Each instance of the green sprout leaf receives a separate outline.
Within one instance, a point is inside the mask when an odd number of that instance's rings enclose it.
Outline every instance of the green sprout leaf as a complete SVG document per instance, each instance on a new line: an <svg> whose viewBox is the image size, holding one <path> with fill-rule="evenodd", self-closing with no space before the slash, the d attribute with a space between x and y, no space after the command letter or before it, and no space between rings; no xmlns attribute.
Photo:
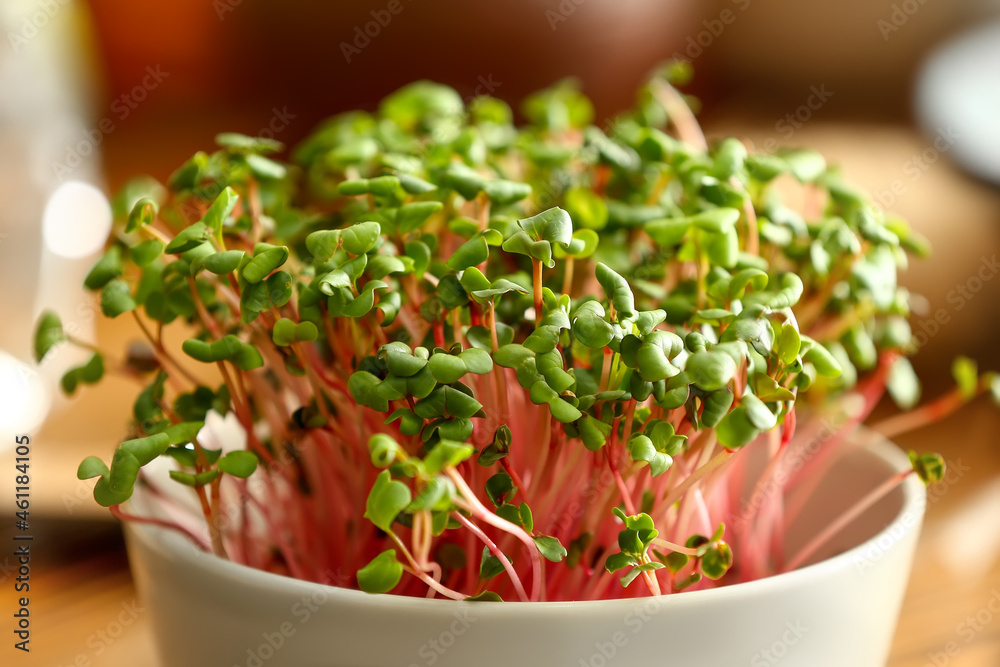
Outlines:
<svg viewBox="0 0 1000 667"><path fill-rule="evenodd" d="M942 456L936 453L925 453L921 454L911 451L909 456L913 469L924 484L927 485L941 481L944 477L946 472L946 464Z"/></svg>
<svg viewBox="0 0 1000 667"><path fill-rule="evenodd" d="M145 268L151 265L163 253L165 246L159 239L151 239L133 246L130 250L131 257L137 266Z"/></svg>
<svg viewBox="0 0 1000 667"><path fill-rule="evenodd" d="M233 149L240 152L259 153L272 153L281 151L284 147L282 143L276 140L270 138L255 136L250 136L233 132L219 133L215 137L215 143L221 147Z"/></svg>
<svg viewBox="0 0 1000 667"><path fill-rule="evenodd" d="M358 586L365 592L374 594L387 593L393 589L399 582L402 576L403 568L397 559L395 549L390 549L381 553L357 572Z"/></svg>
<svg viewBox="0 0 1000 667"><path fill-rule="evenodd" d="M453 271L461 271L470 267L475 266L484 262L488 259L489 252L489 248L485 238L481 235L477 235L459 247L446 262L446 266Z"/></svg>
<svg viewBox="0 0 1000 667"><path fill-rule="evenodd" d="M667 568L672 574L676 574L682 570L689 562L689 557L685 554L677 552L672 552L662 555L658 552L657 553L658 558L665 564Z"/></svg>
<svg viewBox="0 0 1000 667"><path fill-rule="evenodd" d="M702 557L701 564L701 570L705 577L714 580L720 579L727 573L733 562L733 553L729 545L724 542L718 542L713 548L709 548Z"/></svg>
<svg viewBox="0 0 1000 667"><path fill-rule="evenodd" d="M505 569L499 558L491 554L488 547L484 546L482 551L480 568L479 573L479 579L486 581L502 573ZM509 562L513 562L511 558L505 554L505 556Z"/></svg>
<svg viewBox="0 0 1000 667"><path fill-rule="evenodd" d="M142 197L135 201L129 214L128 220L125 227L125 232L130 233L136 231L141 227L152 223L158 211L158 207L156 202L146 197Z"/></svg>
<svg viewBox="0 0 1000 667"><path fill-rule="evenodd" d="M61 385L64 392L68 395L73 394L80 383L89 384L95 384L100 381L104 374L105 369L102 355L99 353L94 353L90 358L86 364L71 369L64 374L61 380Z"/></svg>
<svg viewBox="0 0 1000 667"><path fill-rule="evenodd" d="M319 230L311 233L307 236L305 241L307 249L313 256L316 262L321 263L326 263L333 257L340 243L341 235L340 230Z"/></svg>
<svg viewBox="0 0 1000 667"><path fill-rule="evenodd" d="M401 482L392 480L389 470L383 470L378 476L368 496L364 517L368 519L377 527L386 532L391 531L391 525L397 515L411 502L411 494L409 488Z"/></svg>
<svg viewBox="0 0 1000 667"><path fill-rule="evenodd" d="M532 538L541 555L548 560L552 562L561 562L566 556L568 552L565 547L561 544L557 538L545 535L540 535Z"/></svg>
<svg viewBox="0 0 1000 667"><path fill-rule="evenodd" d="M239 198L235 191L231 187L227 186L214 201L205 214L201 221L217 237L221 237L223 224L233 211Z"/></svg>
<svg viewBox="0 0 1000 667"><path fill-rule="evenodd" d="M483 186L483 190L489 198L494 204L502 206L514 203L528 197L533 190L529 184L499 179L495 180L486 182Z"/></svg>
<svg viewBox="0 0 1000 667"><path fill-rule="evenodd" d="M396 214L395 221L396 227L400 232L405 234L414 231L420 227L433 215L443 208L443 203L436 201L423 201L405 204L398 209ZM434 185L428 184L433 191ZM402 187L406 188L405 181Z"/></svg>
<svg viewBox="0 0 1000 667"><path fill-rule="evenodd" d="M67 340L61 320L57 314L50 310L46 310L41 315L36 326L33 345L35 362L40 363L54 347Z"/></svg>
<svg viewBox="0 0 1000 667"><path fill-rule="evenodd" d="M517 221L519 231L503 242L502 249L508 252L527 255L551 268L554 264L552 257L552 244L560 246L563 250L567 250L572 242L573 226L569 214L561 208L553 207L533 216Z"/></svg>
<svg viewBox="0 0 1000 667"><path fill-rule="evenodd" d="M568 213L577 226L592 230L601 230L607 225L608 217L607 205L601 197L589 189L577 186L569 189L565 195L565 205Z"/></svg>
<svg viewBox="0 0 1000 667"><path fill-rule="evenodd" d="M605 567L607 571L612 573L625 568L634 566L638 564L638 561L633 557L625 553L617 552L609 555L605 562Z"/></svg>
<svg viewBox="0 0 1000 667"><path fill-rule="evenodd" d="M289 256L289 249L284 246L275 246L264 243L255 246L253 256L249 263L242 268L240 274L242 279L251 284L259 283L285 263Z"/></svg>
<svg viewBox="0 0 1000 667"><path fill-rule="evenodd" d="M87 456L78 467L77 476L79 480L84 480L96 477L101 477L108 474L109 470L105 463L95 456Z"/></svg>
<svg viewBox="0 0 1000 667"><path fill-rule="evenodd" d="M763 431L767 431L773 429L777 423L777 418L765 404L755 395L748 393L741 400L741 406L746 412L747 418L753 426Z"/></svg>
<svg viewBox="0 0 1000 667"><path fill-rule="evenodd" d="M735 360L728 354L713 350L705 350L693 353L686 362L685 371L692 382L703 390L713 392L723 388L732 380L738 370Z"/></svg>
<svg viewBox="0 0 1000 667"><path fill-rule="evenodd" d="M485 484L485 489L488 497L495 507L499 507L504 503L508 496L513 495L516 489L510 476L504 472L500 472L490 477Z"/></svg>
<svg viewBox="0 0 1000 667"><path fill-rule="evenodd" d="M380 225L376 222L361 222L345 229L341 231L341 239L345 250L352 255L360 255L365 254L374 248L376 243L380 236L381 232Z"/></svg>
<svg viewBox="0 0 1000 667"><path fill-rule="evenodd" d="M173 445L190 443L196 438L201 430L204 426L204 421L192 421L188 422L182 422L172 425L163 432L169 438L169 444Z"/></svg>
<svg viewBox="0 0 1000 667"><path fill-rule="evenodd" d="M201 262L205 269L217 275L225 275L231 273L237 269L243 260L246 252L238 250L231 250L212 254L207 257Z"/></svg>
<svg viewBox="0 0 1000 667"><path fill-rule="evenodd" d="M819 374L828 377L835 378L840 376L843 371L836 359L825 346L803 335L802 340L811 344L803 356L804 360L813 364Z"/></svg>
<svg viewBox="0 0 1000 667"><path fill-rule="evenodd" d="M912 409L920 400L921 388L920 382L909 360L904 357L898 357L890 369L886 384L886 388L895 403L904 410Z"/></svg>
<svg viewBox="0 0 1000 667"><path fill-rule="evenodd" d="M123 490L116 490L112 488L110 481L110 475L99 478L93 492L95 500L98 504L104 507L109 507L123 503L129 499L133 492L133 486L129 486Z"/></svg>
<svg viewBox="0 0 1000 667"><path fill-rule="evenodd" d="M146 437L134 439L121 443L118 451L125 452L135 460L140 467L146 465L166 451L170 443L170 437L165 433L160 433ZM115 464L113 460L112 467L113 472Z"/></svg>
<svg viewBox="0 0 1000 667"><path fill-rule="evenodd" d="M137 478L138 472L142 464L132 452L123 446L115 451L107 480L110 491L114 493L130 493Z"/></svg>
<svg viewBox="0 0 1000 667"><path fill-rule="evenodd" d="M672 464L673 460L671 456L656 449L651 438L642 434L635 434L628 442L628 450L633 461L640 462L645 462L649 464L651 476L655 477L666 472Z"/></svg>
<svg viewBox="0 0 1000 667"><path fill-rule="evenodd" d="M456 382L466 373L466 365L461 358L444 353L437 353L430 357L428 364L431 373L436 381L443 384L450 384Z"/></svg>
<svg viewBox="0 0 1000 667"><path fill-rule="evenodd" d="M211 231L209 227L202 222L199 221L186 228L176 235L172 241L165 247L165 252L171 254L181 254L195 248L205 242L209 238Z"/></svg>
<svg viewBox="0 0 1000 667"><path fill-rule="evenodd" d="M728 449L733 450L738 449L752 442L762 431L751 419L751 414L746 406L741 405L727 414L719 423L715 430L719 443Z"/></svg>
<svg viewBox="0 0 1000 667"><path fill-rule="evenodd" d="M101 295L100 302L102 313L109 318L115 318L124 313L132 311L136 308L136 304L131 295L129 285L125 280L119 279L114 279L106 284L102 290Z"/></svg>
<svg viewBox="0 0 1000 667"><path fill-rule="evenodd" d="M275 324L272 331L272 339L275 344L282 347L291 345L297 342L310 342L315 341L318 337L318 329L314 323L308 321L297 323L287 318L280 318Z"/></svg>
<svg viewBox="0 0 1000 667"><path fill-rule="evenodd" d="M495 592L487 590L477 595L466 597L464 600L468 602L503 602L503 598Z"/></svg>
<svg viewBox="0 0 1000 667"><path fill-rule="evenodd" d="M646 572L664 568L665 566L658 562L647 562L636 566L628 573L620 579L622 586L626 587L629 585L644 572Z"/></svg>
<svg viewBox="0 0 1000 667"><path fill-rule="evenodd" d="M245 156L244 159L254 175L261 179L283 179L287 174L287 169L280 163L260 155L251 153Z"/></svg>
<svg viewBox="0 0 1000 667"><path fill-rule="evenodd" d="M953 361L951 370L961 395L965 400L970 400L976 396L978 389L978 370L975 361L965 356L959 356Z"/></svg>
<svg viewBox="0 0 1000 667"><path fill-rule="evenodd" d="M240 478L246 478L253 474L257 467L258 463L258 459L256 455L248 451L233 451L218 459L217 464L219 469L224 473Z"/></svg>
<svg viewBox="0 0 1000 667"><path fill-rule="evenodd" d="M475 450L471 445L447 439L441 439L424 459L424 466L427 473L432 475L437 474L466 460L474 454Z"/></svg>
<svg viewBox="0 0 1000 667"><path fill-rule="evenodd" d="M821 177L826 171L826 162L822 155L814 151L801 149L780 150L778 156L782 159L796 179L803 183L815 181Z"/></svg>
<svg viewBox="0 0 1000 667"><path fill-rule="evenodd" d="M635 314L634 296L630 287L624 278L604 263L598 262L595 267L595 275L612 304L619 317L625 319L632 318Z"/></svg>
<svg viewBox="0 0 1000 667"><path fill-rule="evenodd" d="M801 345L801 340L797 328L790 323L786 323L781 326L780 332L774 343L774 350L782 364L788 366L793 365L798 356Z"/></svg>
<svg viewBox="0 0 1000 667"><path fill-rule="evenodd" d="M122 275L123 269L121 248L117 245L112 245L99 259L91 269L84 280L84 286L88 289L94 291L100 290L112 280Z"/></svg>

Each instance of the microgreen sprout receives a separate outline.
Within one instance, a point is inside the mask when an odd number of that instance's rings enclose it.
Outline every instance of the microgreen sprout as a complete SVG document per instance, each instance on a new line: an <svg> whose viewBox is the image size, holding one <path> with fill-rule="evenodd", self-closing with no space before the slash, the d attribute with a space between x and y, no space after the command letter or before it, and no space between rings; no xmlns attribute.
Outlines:
<svg viewBox="0 0 1000 667"><path fill-rule="evenodd" d="M906 223L881 211L814 152L795 148L770 155L752 154L736 139L707 143L674 83L684 71L668 66L640 88L637 105L602 129L593 125L592 105L569 80L527 99L525 127L514 126L506 103L486 96L467 105L448 87L421 81L387 97L375 113L353 112L332 118L282 160L280 143L230 133L219 135L215 152L195 154L162 185L147 177L129 182L113 202L117 223L108 247L84 280L108 318L132 318L143 340L124 355L106 354L68 336L55 312L42 314L34 345L38 361L63 342L88 347L93 357L62 377L67 394L119 372L141 382L128 438L108 459L86 458L78 477L96 480L94 498L122 518L175 527L220 555L251 566L318 581L329 568L352 571L362 591L480 600L588 599L670 593L766 576L803 561L843 523L835 522L800 554L784 554L784 530L842 443L868 415L886 389L905 409L916 406L920 389L905 356L913 349L907 293L897 285L897 271L927 244ZM875 427L890 436L942 416L988 390L998 395L996 378L959 359L954 392ZM199 501L205 524L130 515L122 507L141 480L161 496L165 484L187 486ZM943 476L940 456L912 454L913 470L893 477L843 516L855 517L911 473L930 483ZM246 446L219 441L212 423L225 417L239 424ZM767 490L763 502L745 509L737 489ZM792 209L779 194L798 189L804 206ZM154 473L146 466L165 457L169 473ZM820 447L809 442L829 423Z"/></svg>

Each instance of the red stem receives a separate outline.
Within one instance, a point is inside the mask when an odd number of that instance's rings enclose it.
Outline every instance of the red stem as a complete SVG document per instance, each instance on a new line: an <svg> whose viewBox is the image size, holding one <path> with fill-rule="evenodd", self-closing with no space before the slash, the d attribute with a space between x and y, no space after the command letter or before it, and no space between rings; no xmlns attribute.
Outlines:
<svg viewBox="0 0 1000 667"><path fill-rule="evenodd" d="M788 562L783 571L790 571L799 567L821 547L834 536L868 509L894 489L910 474L914 472L911 468L895 474L857 502L834 521L828 524L823 531L818 534L803 547Z"/></svg>
<svg viewBox="0 0 1000 667"><path fill-rule="evenodd" d="M511 563L492 540L477 526L459 512L453 512L452 516L465 526L477 537L485 544L490 551L500 562L509 576L514 587L522 601L527 601L528 597L518 576Z"/></svg>
<svg viewBox="0 0 1000 667"><path fill-rule="evenodd" d="M540 260L532 259L533 275L533 291L535 315L535 325L537 329L541 324L543 313L542 305L543 303L542 290L543 286L542 275L542 264Z"/></svg>
<svg viewBox="0 0 1000 667"><path fill-rule="evenodd" d="M130 521L135 523L151 525L157 526L177 531L184 535L193 542L207 552L212 550L210 544L186 528L176 523L148 517L142 517L124 512L120 509L120 505L113 505L109 507L111 514L121 521Z"/></svg>

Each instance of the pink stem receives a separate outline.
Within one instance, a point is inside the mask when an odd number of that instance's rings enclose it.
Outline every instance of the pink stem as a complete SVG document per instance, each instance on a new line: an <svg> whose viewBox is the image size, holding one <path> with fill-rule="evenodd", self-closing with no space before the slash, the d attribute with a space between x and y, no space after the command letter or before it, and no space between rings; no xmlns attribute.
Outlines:
<svg viewBox="0 0 1000 667"><path fill-rule="evenodd" d="M527 601L528 597L518 576L511 563L495 544L481 529L459 512L453 512L452 514L458 521L464 525L484 543L495 557L500 561L511 580L518 594L522 601Z"/></svg>
<svg viewBox="0 0 1000 667"><path fill-rule="evenodd" d="M168 521L147 517L142 517L124 512L120 509L120 505L113 505L109 507L111 514L121 521L128 521L141 524L153 525L177 531L183 534L206 552L211 552L211 548L209 543L181 525Z"/></svg>
<svg viewBox="0 0 1000 667"><path fill-rule="evenodd" d="M532 563L533 577L532 584L531 601L539 601L541 594L541 564L538 549L529 535L520 527L499 517L485 508L455 469L451 468L447 472L448 476L453 480L459 490L466 499L468 503L460 503L467 505L467 509L481 520L518 538L527 548Z"/></svg>
<svg viewBox="0 0 1000 667"><path fill-rule="evenodd" d="M910 474L915 472L911 469L896 473L861 499L834 521L827 525L825 529L808 542L796 555L789 560L783 571L791 571L800 566L831 538L895 488Z"/></svg>

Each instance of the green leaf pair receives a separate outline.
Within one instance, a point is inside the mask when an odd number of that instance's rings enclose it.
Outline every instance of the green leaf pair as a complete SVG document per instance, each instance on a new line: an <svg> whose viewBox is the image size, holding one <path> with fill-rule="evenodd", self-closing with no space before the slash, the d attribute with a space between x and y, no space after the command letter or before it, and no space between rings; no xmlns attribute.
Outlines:
<svg viewBox="0 0 1000 667"><path fill-rule="evenodd" d="M33 341L34 358L37 363L41 363L51 350L67 340L60 317L54 311L47 310L42 313L36 325Z"/></svg>
<svg viewBox="0 0 1000 667"><path fill-rule="evenodd" d="M116 450L109 469L98 457L88 457L78 466L77 477L82 480L99 477L94 493L95 500L104 507L121 504L130 498L133 492L139 469L165 452L170 443L170 438L165 432L156 435L130 440L122 443Z"/></svg>
<svg viewBox="0 0 1000 667"><path fill-rule="evenodd" d="M716 434L720 444L731 450L740 448L750 443L763 432L773 429L777 423L777 416L757 397L751 393L747 393L742 398L739 405L731 411L721 420L716 428Z"/></svg>
<svg viewBox="0 0 1000 667"><path fill-rule="evenodd" d="M234 335L228 335L212 343L197 339L186 339L182 345L182 350L193 359L206 363L229 361L235 365L241 370L248 371L263 366L263 359L259 351L253 345L242 341Z"/></svg>
<svg viewBox="0 0 1000 667"><path fill-rule="evenodd" d="M250 284L257 284L269 276L286 262L289 256L289 249L284 246L276 246L265 243L258 243L254 249L253 256L249 260L241 262L240 274L241 280L245 281Z"/></svg>
<svg viewBox="0 0 1000 667"><path fill-rule="evenodd" d="M455 356L444 352L437 352L431 356L427 363L430 373L439 384L451 384L458 381L468 372L481 375L491 372L493 368L493 360L486 351L475 348L467 348Z"/></svg>
<svg viewBox="0 0 1000 667"><path fill-rule="evenodd" d="M555 265L553 258L553 246L556 245L567 251L573 242L573 224L568 212L558 207L553 207L533 216L517 221L518 230L503 242L501 247L506 252L528 256L550 268Z"/></svg>
<svg viewBox="0 0 1000 667"><path fill-rule="evenodd" d="M72 368L65 373L61 379L61 386L63 391L68 395L72 395L80 384L95 384L101 380L104 374L105 369L102 355L99 353L94 353L86 364Z"/></svg>
<svg viewBox="0 0 1000 667"><path fill-rule="evenodd" d="M272 339L275 344L282 347L291 345L297 342L312 342L318 339L318 328L312 322L306 321L297 323L287 318L281 318L276 321L272 331Z"/></svg>

